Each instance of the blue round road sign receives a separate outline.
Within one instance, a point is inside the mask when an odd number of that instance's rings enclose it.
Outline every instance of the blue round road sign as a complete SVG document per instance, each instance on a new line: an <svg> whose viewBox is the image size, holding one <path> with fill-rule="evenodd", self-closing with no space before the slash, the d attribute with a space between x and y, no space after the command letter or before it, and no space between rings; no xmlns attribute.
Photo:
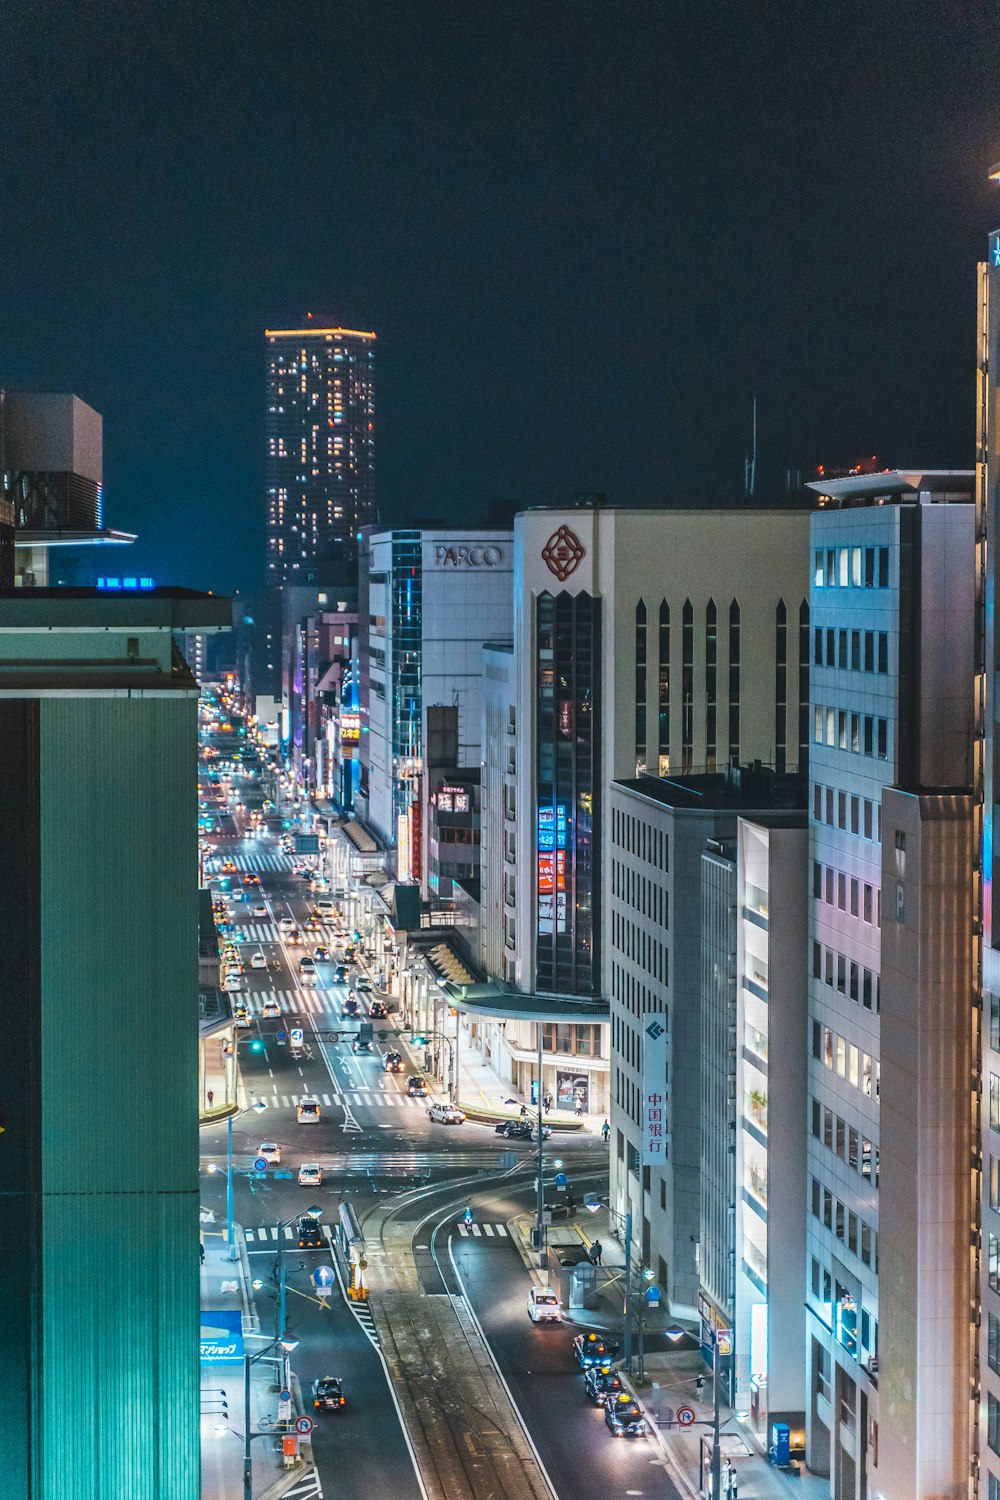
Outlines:
<svg viewBox="0 0 1000 1500"><path fill-rule="evenodd" d="M661 1298L661 1289L655 1286L650 1286L646 1291L646 1297L648 1302L653 1305L658 1304Z"/></svg>
<svg viewBox="0 0 1000 1500"><path fill-rule="evenodd" d="M283 1402L287 1402L291 1401L291 1393L288 1389L284 1389L279 1394L279 1400Z"/></svg>
<svg viewBox="0 0 1000 1500"><path fill-rule="evenodd" d="M326 1265L320 1265L312 1274L311 1279L316 1287L332 1285L335 1275L333 1268Z"/></svg>
<svg viewBox="0 0 1000 1500"><path fill-rule="evenodd" d="M555 1178L556 1187L563 1188L567 1185L567 1175L563 1172L559 1172Z"/></svg>
<svg viewBox="0 0 1000 1500"><path fill-rule="evenodd" d="M287 1034L284 1029L279 1029L275 1034L276 1040L279 1043L284 1043L287 1039Z"/></svg>
<svg viewBox="0 0 1000 1500"><path fill-rule="evenodd" d="M255 1171L263 1173L266 1172L268 1164L266 1159L262 1157L257 1157L253 1163Z"/></svg>

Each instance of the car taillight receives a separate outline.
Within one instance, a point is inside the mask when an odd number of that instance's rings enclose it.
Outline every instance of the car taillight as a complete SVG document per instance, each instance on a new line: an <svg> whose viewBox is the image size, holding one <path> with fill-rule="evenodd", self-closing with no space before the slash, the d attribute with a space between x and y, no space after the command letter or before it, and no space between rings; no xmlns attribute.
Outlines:
<svg viewBox="0 0 1000 1500"><path fill-rule="evenodd" d="M340 1399L340 1404L341 1406L345 1404L345 1399L342 1395Z"/></svg>

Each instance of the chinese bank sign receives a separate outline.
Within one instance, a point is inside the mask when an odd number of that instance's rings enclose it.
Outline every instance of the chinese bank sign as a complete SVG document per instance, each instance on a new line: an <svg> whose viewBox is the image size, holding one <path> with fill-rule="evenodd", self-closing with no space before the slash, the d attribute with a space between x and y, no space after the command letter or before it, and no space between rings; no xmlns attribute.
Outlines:
<svg viewBox="0 0 1000 1500"><path fill-rule="evenodd" d="M243 1361L244 1351L242 1325L242 1313L238 1310L208 1311L202 1309L200 1333L200 1358L202 1363L229 1363Z"/></svg>
<svg viewBox="0 0 1000 1500"><path fill-rule="evenodd" d="M503 561L503 549L495 544L473 545L454 543L436 545L434 549L434 560L436 565L443 568L491 568L501 565Z"/></svg>
<svg viewBox="0 0 1000 1500"><path fill-rule="evenodd" d="M664 1162L668 1159L667 1070L667 1038L666 1015L662 1013L648 1013L642 1017L643 1030L642 1083L642 1165L650 1165Z"/></svg>

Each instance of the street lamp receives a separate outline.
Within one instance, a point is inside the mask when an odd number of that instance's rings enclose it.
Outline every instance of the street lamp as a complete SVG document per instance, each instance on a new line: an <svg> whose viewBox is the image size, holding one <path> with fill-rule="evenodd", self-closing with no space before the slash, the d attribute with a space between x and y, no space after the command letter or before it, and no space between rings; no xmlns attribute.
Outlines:
<svg viewBox="0 0 1000 1500"><path fill-rule="evenodd" d="M226 1168L227 1180L227 1236L228 1256L229 1260L235 1260L237 1256L234 1232L233 1211L233 1121L237 1116L247 1112L251 1109L258 1114L263 1113L268 1107L265 1101L255 1100L249 1108L230 1115L227 1120L227 1164ZM209 1163L208 1172L214 1173L220 1170L215 1163Z"/></svg>
<svg viewBox="0 0 1000 1500"><path fill-rule="evenodd" d="M631 1372L631 1356L632 1334L629 1301L631 1286L632 1213L630 1208L623 1214L597 1195L588 1192L584 1197L584 1207L592 1213L603 1207L614 1221L623 1227L625 1239L625 1264L624 1268L625 1290L624 1313L624 1342L623 1357L626 1369Z"/></svg>
<svg viewBox="0 0 1000 1500"><path fill-rule="evenodd" d="M283 1376L287 1379L287 1363L288 1357L298 1345L298 1341L281 1338L270 1342L255 1355L244 1353L244 1500L252 1500L253 1486L252 1479L251 1442L255 1436L262 1436L266 1434L251 1434L251 1415L250 1404L251 1382L251 1366L262 1358L269 1355L277 1344L283 1349Z"/></svg>

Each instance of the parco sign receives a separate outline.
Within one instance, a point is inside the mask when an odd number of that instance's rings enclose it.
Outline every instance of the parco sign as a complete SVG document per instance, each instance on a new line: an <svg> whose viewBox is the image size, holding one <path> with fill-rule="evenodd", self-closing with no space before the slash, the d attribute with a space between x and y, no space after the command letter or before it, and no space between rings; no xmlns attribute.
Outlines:
<svg viewBox="0 0 1000 1500"><path fill-rule="evenodd" d="M437 544L435 548L435 561L438 566L447 567L495 567L503 561L503 550L495 545Z"/></svg>

